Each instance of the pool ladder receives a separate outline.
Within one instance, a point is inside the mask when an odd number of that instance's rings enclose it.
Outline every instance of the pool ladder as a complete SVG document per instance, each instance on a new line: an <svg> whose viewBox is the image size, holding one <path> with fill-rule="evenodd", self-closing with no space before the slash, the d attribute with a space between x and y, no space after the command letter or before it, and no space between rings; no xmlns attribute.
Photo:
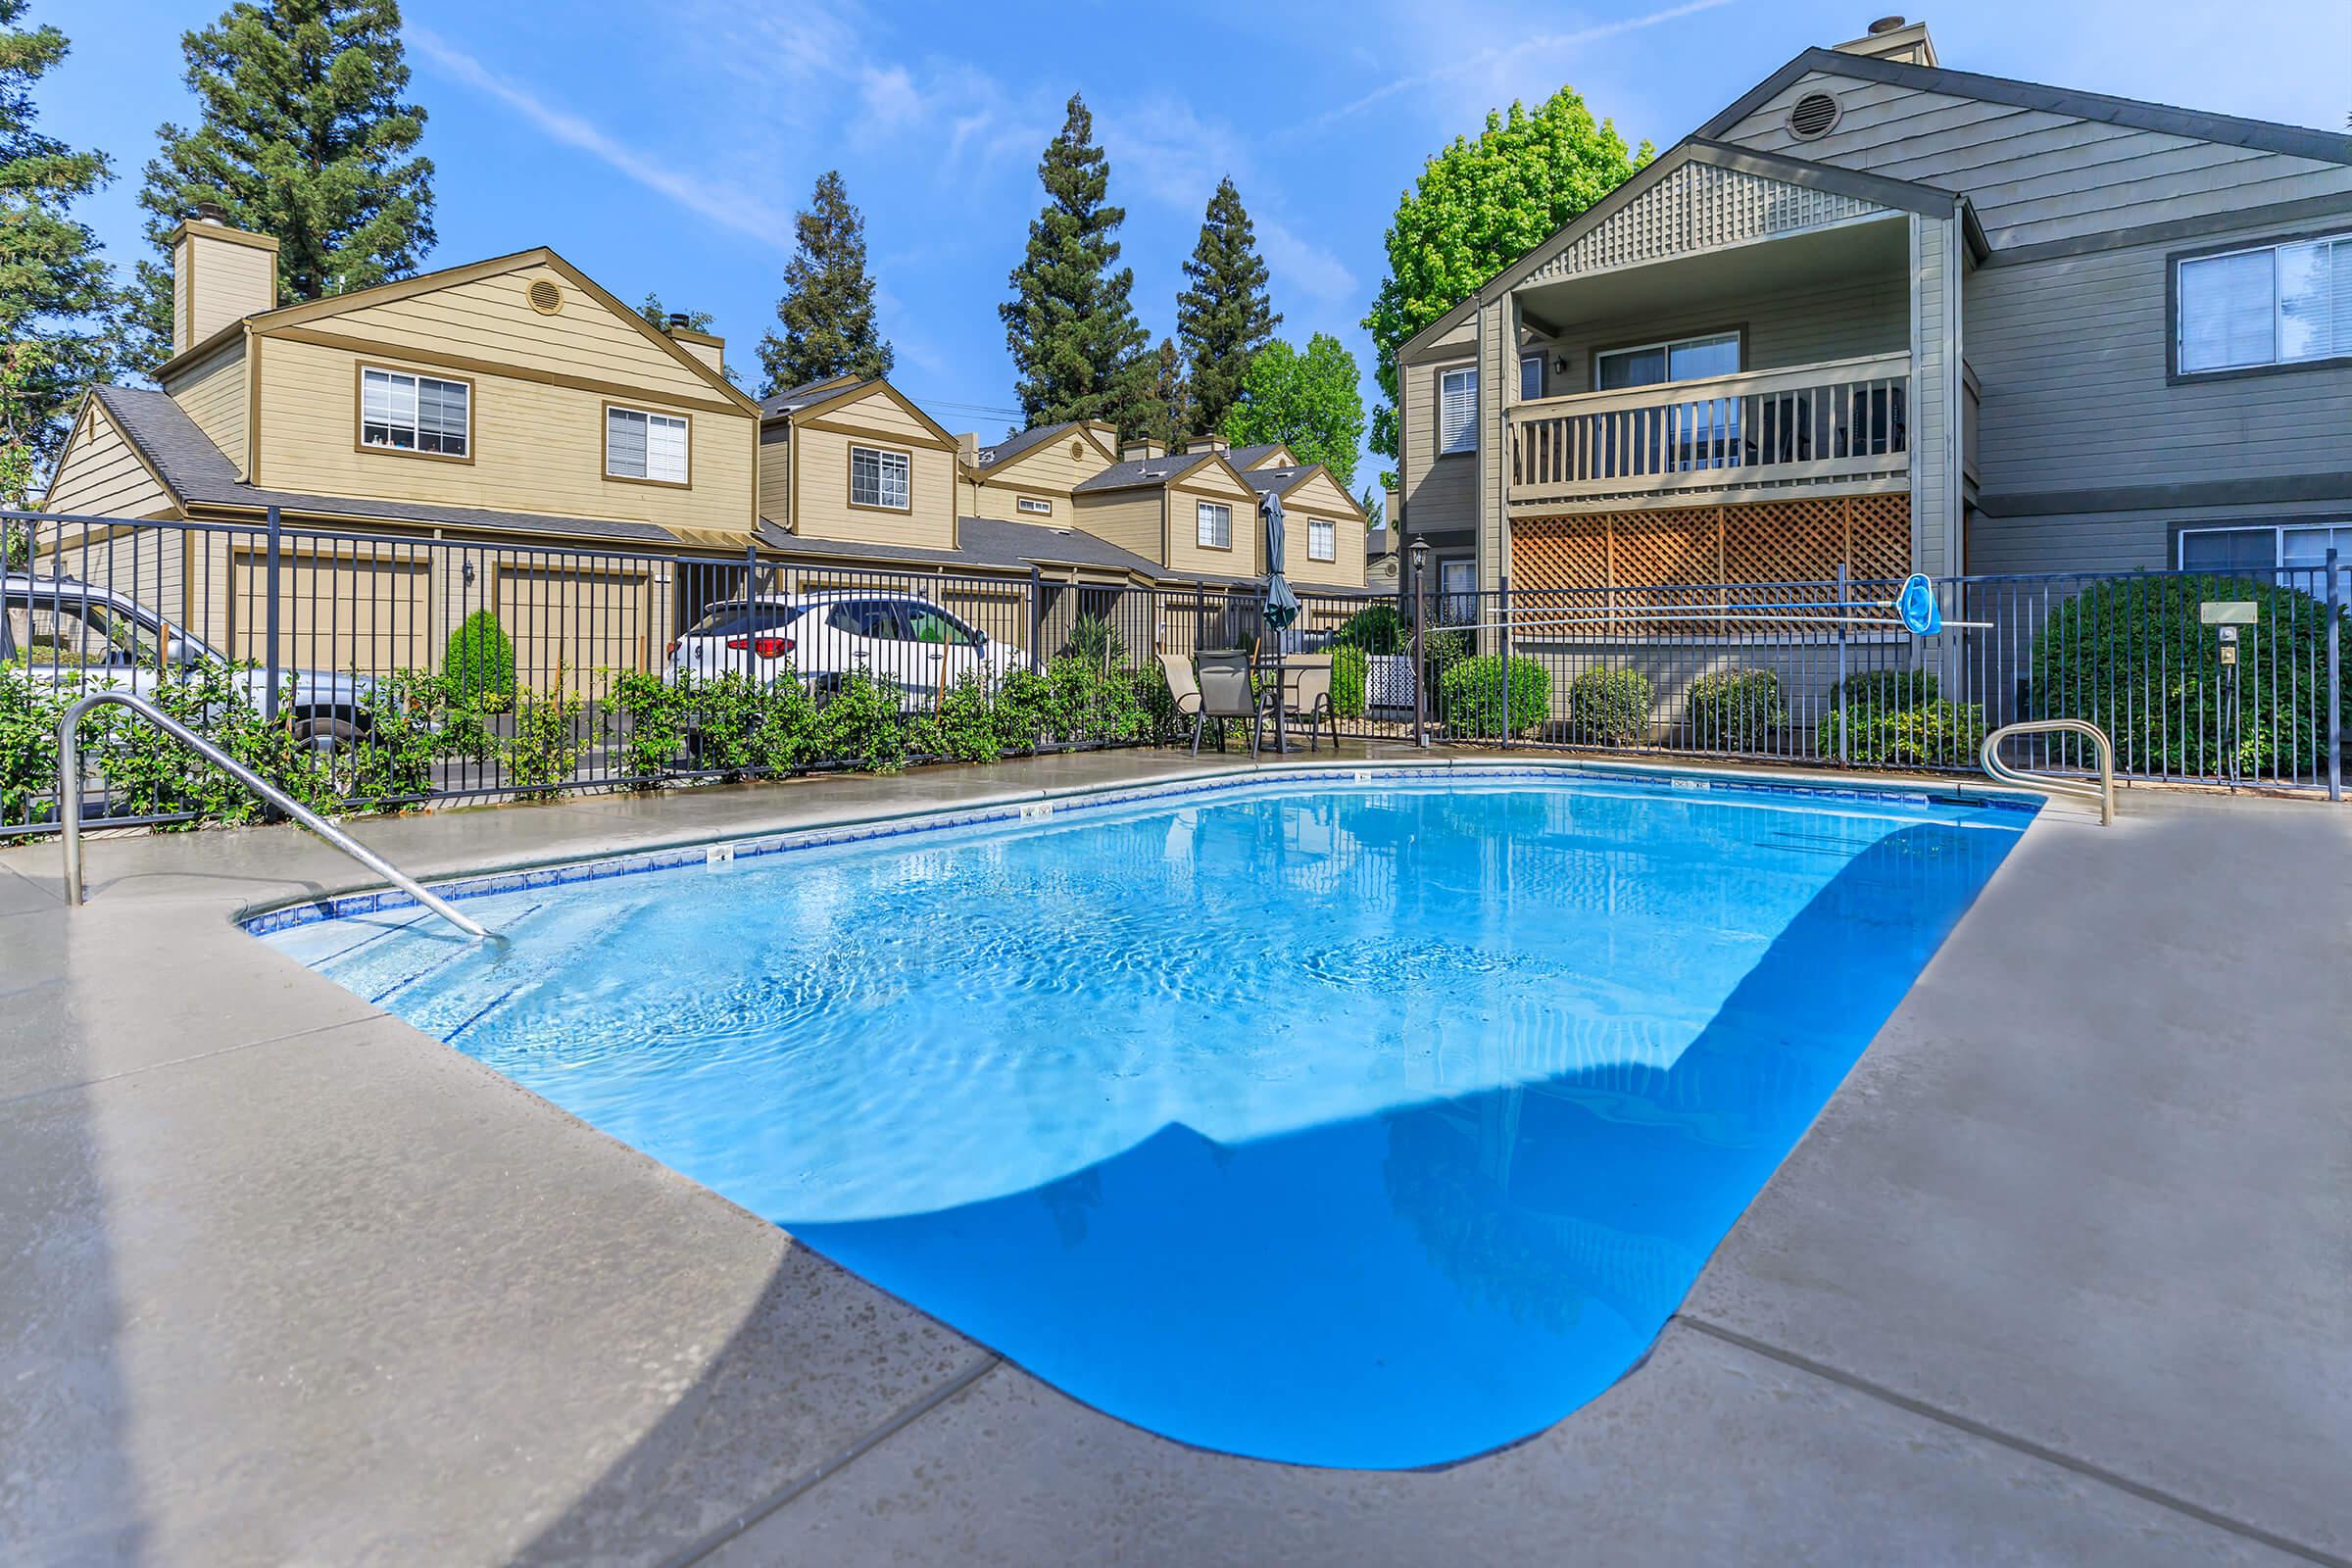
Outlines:
<svg viewBox="0 0 2352 1568"><path fill-rule="evenodd" d="M355 839L299 803L146 699L128 691L109 690L90 694L70 707L60 719L58 730L60 781L59 791L67 903L75 908L85 903L80 834L84 791L80 763L78 731L85 714L99 706L121 706L135 713L234 779L257 797L358 861L475 941L491 940L493 934Z"/></svg>
<svg viewBox="0 0 2352 1568"><path fill-rule="evenodd" d="M2075 718L2053 718L2014 722L1997 728L1984 739L1980 756L1983 770L1996 780L2099 803L2101 825L2112 825L2115 818L2114 757L2113 742L2104 730L2092 722ZM2094 784L2086 780L2031 773L2011 767L1998 756L2001 743L2012 735L2054 732L2079 733L2093 739L2098 759L2098 781Z"/></svg>

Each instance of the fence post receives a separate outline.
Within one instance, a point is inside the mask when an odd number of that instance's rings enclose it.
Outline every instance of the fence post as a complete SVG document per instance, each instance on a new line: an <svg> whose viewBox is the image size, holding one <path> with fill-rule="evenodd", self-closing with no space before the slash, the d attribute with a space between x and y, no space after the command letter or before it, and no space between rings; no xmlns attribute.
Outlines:
<svg viewBox="0 0 2352 1568"><path fill-rule="evenodd" d="M1837 704L1838 723L1838 759L1842 767L1848 760L1847 687L1848 667L1848 602L1850 598L1849 564L1841 559L1837 567L1838 663Z"/></svg>
<svg viewBox="0 0 2352 1568"><path fill-rule="evenodd" d="M746 580L744 594L747 612L759 595L759 570L756 540L747 540L745 555L746 570Z"/></svg>
<svg viewBox="0 0 2352 1568"><path fill-rule="evenodd" d="M1416 749L1427 749L1429 745L1426 725L1427 708L1427 668L1426 636L1430 611L1427 582L1429 547L1426 540L1415 539L1409 553L1414 609L1411 638L1411 672L1414 694L1414 720L1413 739Z"/></svg>
<svg viewBox="0 0 2352 1568"><path fill-rule="evenodd" d="M1506 573L1498 579L1498 610L1500 625L1499 649L1501 654L1503 708L1500 726L1502 749L1509 749L1512 737L1511 678L1512 674L1509 578Z"/></svg>
<svg viewBox="0 0 2352 1568"><path fill-rule="evenodd" d="M276 719L280 703L281 657L279 648L280 620L281 518L279 507L272 505L267 509L266 589L267 598L265 615L266 662L265 717L272 722Z"/></svg>
<svg viewBox="0 0 2352 1568"><path fill-rule="evenodd" d="M2333 803L2342 802L2342 697L2340 648L2344 600L2338 550L2330 547L2325 557L2328 584L2327 702L2328 742L2328 799Z"/></svg>
<svg viewBox="0 0 2352 1568"><path fill-rule="evenodd" d="M1042 646L1043 618L1042 569L1032 563L1028 590L1028 641L1032 673L1042 673L1045 665Z"/></svg>

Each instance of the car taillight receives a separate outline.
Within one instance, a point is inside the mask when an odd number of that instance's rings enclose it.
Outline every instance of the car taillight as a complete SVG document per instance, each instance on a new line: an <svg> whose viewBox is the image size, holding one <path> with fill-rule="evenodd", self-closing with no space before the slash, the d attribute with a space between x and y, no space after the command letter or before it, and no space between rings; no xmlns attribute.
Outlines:
<svg viewBox="0 0 2352 1568"><path fill-rule="evenodd" d="M680 646L680 641L673 639L667 645L665 652L665 657L675 658Z"/></svg>
<svg viewBox="0 0 2352 1568"><path fill-rule="evenodd" d="M775 659L795 650L796 644L794 639L774 636L762 636L755 638L730 638L725 645L732 651L751 651L762 659Z"/></svg>

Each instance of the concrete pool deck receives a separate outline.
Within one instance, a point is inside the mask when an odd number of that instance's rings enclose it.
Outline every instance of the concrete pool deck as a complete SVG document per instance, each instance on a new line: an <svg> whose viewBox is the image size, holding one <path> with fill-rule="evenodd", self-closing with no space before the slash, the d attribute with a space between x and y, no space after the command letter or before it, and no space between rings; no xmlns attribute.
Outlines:
<svg viewBox="0 0 2352 1568"><path fill-rule="evenodd" d="M1100 1415L235 929L237 909L363 882L334 852L285 827L90 842L88 907L64 910L55 844L0 852L0 1533L10 1562L1429 1562L2064 1561L2347 1563L2352 1534L2352 813L2315 804L2130 790L2113 830L2063 805L2043 812L1710 1265L1645 1362L1603 1397L1518 1446L1435 1472L1310 1471L1189 1450ZM645 798L591 798L361 824L361 837L420 874L522 863L1219 768L1217 760L1129 752Z"/></svg>

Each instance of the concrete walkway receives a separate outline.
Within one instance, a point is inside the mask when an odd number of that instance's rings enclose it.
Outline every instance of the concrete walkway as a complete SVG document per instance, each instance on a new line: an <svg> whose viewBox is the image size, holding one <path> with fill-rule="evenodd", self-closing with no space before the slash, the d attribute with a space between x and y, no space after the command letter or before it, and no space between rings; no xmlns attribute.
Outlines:
<svg viewBox="0 0 2352 1568"><path fill-rule="evenodd" d="M797 1247L785 1236L243 936L226 918L241 906L355 884L348 863L287 828L93 842L88 908L65 914L53 844L0 854L0 1557L32 1563L945 1562L2347 1562L2352 1539L2352 813L2311 805L2130 791L2115 830L2058 808L2036 823L1711 1265L1646 1363L1601 1399L1516 1448L1432 1473L1317 1472L1196 1452L1096 1414ZM589 799L367 824L365 838L424 872L510 864L1206 768L1175 755L1117 754L638 799Z"/></svg>

